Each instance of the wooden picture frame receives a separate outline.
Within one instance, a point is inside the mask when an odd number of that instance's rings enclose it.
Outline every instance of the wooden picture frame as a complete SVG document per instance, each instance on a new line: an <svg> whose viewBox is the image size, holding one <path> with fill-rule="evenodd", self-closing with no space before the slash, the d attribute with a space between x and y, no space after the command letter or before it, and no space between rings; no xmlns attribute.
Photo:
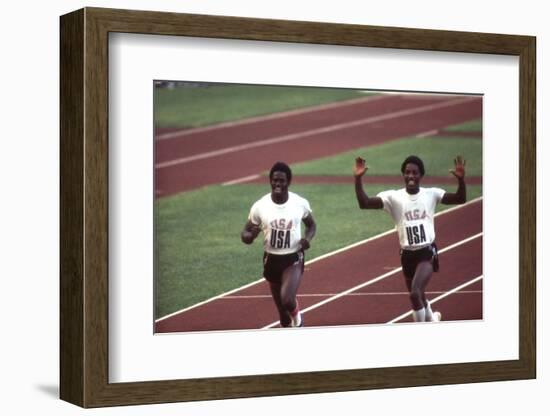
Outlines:
<svg viewBox="0 0 550 416"><path fill-rule="evenodd" d="M536 378L536 148L535 144L536 112L536 38L527 36L443 31L246 18L91 8L86 8L62 16L60 22L61 91L60 220L60 398L83 407L93 407L344 391ZM108 36L111 32L351 46L510 55L519 57L520 181L519 192L521 196L519 232L519 359L514 360L347 370L157 381L110 383L108 376L108 223Z"/></svg>

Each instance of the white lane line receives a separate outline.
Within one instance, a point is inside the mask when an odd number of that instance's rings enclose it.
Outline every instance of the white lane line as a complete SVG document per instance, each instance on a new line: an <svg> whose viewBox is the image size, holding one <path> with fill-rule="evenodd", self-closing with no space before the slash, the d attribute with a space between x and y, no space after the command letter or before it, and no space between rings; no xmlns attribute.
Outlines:
<svg viewBox="0 0 550 416"><path fill-rule="evenodd" d="M360 292L347 294L346 296L357 297L367 297L390 296L408 296L410 292L403 291L398 292ZM272 296L268 294L262 295L230 295L223 298L225 300L235 300L258 299L272 299ZM309 294L297 294L298 298L303 298L326 297L339 295L336 293L311 293ZM471 290L467 291L461 291L457 294L478 294L483 292L479 290ZM447 293L443 291L427 291L425 295L439 295Z"/></svg>
<svg viewBox="0 0 550 416"><path fill-rule="evenodd" d="M194 155L158 163L154 167L159 169L192 162L231 153L254 148L298 139L307 138L317 135L373 123L406 116L452 106L475 100L476 98L468 98L446 101L441 103L433 104L376 116L369 117L349 122L335 124L328 126L274 137L267 139L256 141L251 141L243 144L215 150Z"/></svg>
<svg viewBox="0 0 550 416"><path fill-rule="evenodd" d="M352 244L317 257L305 263L305 266L335 255L348 250L364 244L369 242L383 237L396 232L395 228L361 241ZM434 218L454 211L478 202L482 200L482 197L478 197L461 205L454 206L448 209L439 212L434 214Z"/></svg>
<svg viewBox="0 0 550 416"><path fill-rule="evenodd" d="M209 303L213 301L241 290L245 289L258 283L264 280L263 278L252 282L248 284L237 288L221 294L212 298L206 300L190 306L162 317L154 321L157 323L179 314L184 312L198 307L205 304Z"/></svg>
<svg viewBox="0 0 550 416"><path fill-rule="evenodd" d="M222 183L222 186L225 186L238 184L248 182L256 179L260 177L262 175L258 174L253 174L255 175L251 175L226 182Z"/></svg>
<svg viewBox="0 0 550 416"><path fill-rule="evenodd" d="M403 269L400 267L391 271L378 276L370 280L364 282L356 286L346 290L336 295L317 303L312 305L305 309L301 310L301 313L305 313L312 310L338 299L362 288L373 284L397 273ZM483 233L481 232L456 243L437 251L440 255L447 251L457 247L483 235ZM264 327L261 329L266 329L271 328L279 324L279 321L275 321Z"/></svg>
<svg viewBox="0 0 550 416"><path fill-rule="evenodd" d="M364 97L330 103L309 107L281 112L238 120L225 122L214 125L189 129L184 129L162 134L156 136L156 140L163 140L182 137L189 135L230 127L251 124L268 120L283 118L291 116L341 107L377 100L390 97L386 95L372 95L374 96Z"/></svg>
<svg viewBox="0 0 550 416"><path fill-rule="evenodd" d="M243 290L256 284L262 283L265 279L263 277L243 286L233 289L229 291L177 311L158 319L154 322L159 322L168 318L211 302L241 290ZM333 251L305 262L305 267L318 261L335 255L361 245L396 232L394 228L385 232ZM482 197L478 197L461 205L454 206L443 211L436 213L433 217L437 217L454 211L478 202L482 200Z"/></svg>
<svg viewBox="0 0 550 416"><path fill-rule="evenodd" d="M415 137L420 138L422 138L436 135L439 131L438 129L433 129L435 130L432 130L417 134Z"/></svg>
<svg viewBox="0 0 550 416"><path fill-rule="evenodd" d="M445 293L438 297L428 301L433 304L440 300L453 294L459 291L463 288L475 283L483 278L483 274ZM399 316L388 322L389 323L395 323L407 317L414 312L411 310Z"/></svg>

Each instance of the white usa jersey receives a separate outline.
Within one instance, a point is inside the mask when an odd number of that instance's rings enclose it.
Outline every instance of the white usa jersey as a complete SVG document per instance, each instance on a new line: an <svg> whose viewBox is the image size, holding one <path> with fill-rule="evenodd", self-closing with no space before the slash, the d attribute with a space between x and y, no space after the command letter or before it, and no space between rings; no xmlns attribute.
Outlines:
<svg viewBox="0 0 550 416"><path fill-rule="evenodd" d="M414 250L428 246L433 243L435 239L434 220L435 209L445 193L444 189L436 188L421 188L418 193L413 195L407 193L405 189L385 191L376 195L382 199L384 206L384 210L390 213L397 229L401 249Z"/></svg>
<svg viewBox="0 0 550 416"><path fill-rule="evenodd" d="M258 225L262 228L264 235L264 250L269 253L283 255L297 252L300 248L299 242L301 238L301 225L302 219L306 218L312 212L309 202L295 193L289 192L288 200L283 204L277 204L272 201L271 194L265 195L252 206L248 219L254 224Z"/></svg>

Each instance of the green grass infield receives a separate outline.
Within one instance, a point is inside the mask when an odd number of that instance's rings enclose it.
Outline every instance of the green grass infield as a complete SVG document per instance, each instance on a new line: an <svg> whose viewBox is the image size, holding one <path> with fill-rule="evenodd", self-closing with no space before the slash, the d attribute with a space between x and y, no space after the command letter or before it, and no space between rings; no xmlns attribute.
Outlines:
<svg viewBox="0 0 550 416"><path fill-rule="evenodd" d="M456 155L462 155L466 161L466 174L470 176L480 176L482 172L482 141L478 139L455 137L413 137L390 141L384 144L371 146L308 162L294 164L292 168L295 175L351 175L355 159L358 155L365 159L369 169L366 175L399 175L401 164L406 157L413 154L417 155L423 160L427 176L449 176L449 169L454 168L454 159Z"/></svg>
<svg viewBox="0 0 550 416"><path fill-rule="evenodd" d="M467 122L455 125L450 126L446 128L445 127L445 131L458 132L482 132L482 120L480 119L476 119Z"/></svg>

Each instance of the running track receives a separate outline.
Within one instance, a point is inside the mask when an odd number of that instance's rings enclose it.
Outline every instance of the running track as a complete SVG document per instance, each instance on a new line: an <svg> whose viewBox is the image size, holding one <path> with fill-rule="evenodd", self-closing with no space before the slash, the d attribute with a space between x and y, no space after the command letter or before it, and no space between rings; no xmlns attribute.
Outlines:
<svg viewBox="0 0 550 416"><path fill-rule="evenodd" d="M156 133L156 183L159 197L209 184L236 180L263 172L275 159L283 159L293 163L406 136L424 134L433 130L481 116L481 98L437 97L382 96L357 100L347 103L324 106L320 109L292 112L209 128ZM299 300L307 326L377 323L410 320L408 298L399 268L398 244L395 231L328 257L308 261L299 294ZM428 297L438 299L434 307L443 311L445 320L482 319L482 275L481 252L482 204L480 200L438 216L436 223L442 270L434 276L428 288ZM261 328L275 326L276 313L266 283L261 279L252 285L160 319L156 323L156 332L175 332Z"/></svg>
<svg viewBox="0 0 550 416"><path fill-rule="evenodd" d="M399 265L397 234L393 231L382 236L338 253L306 264L306 269L299 292L299 300L307 326L377 323L386 323L409 311L410 307ZM440 273L435 273L429 286L428 298L433 300L443 292L452 290L482 275L482 263L481 259L482 245L481 227L482 221L482 201L479 200L438 215L436 221L441 268ZM272 325L277 315L269 293L269 286L261 279L254 284L237 291L156 321L156 332L180 332L206 330L263 328ZM481 279L460 291L435 303L434 309L443 310L444 320L482 319L482 306ZM335 296L341 297L308 311L311 306ZM364 285L376 278L380 280ZM453 248L447 248L457 243L461 243Z"/></svg>
<svg viewBox="0 0 550 416"><path fill-rule="evenodd" d="M481 117L483 100L479 97L449 96L379 95L296 111L203 128L166 132L158 131L155 138L155 190L157 198L208 185L242 180L265 171L277 160L294 163L327 156L358 148L408 136L426 134L443 127Z"/></svg>

